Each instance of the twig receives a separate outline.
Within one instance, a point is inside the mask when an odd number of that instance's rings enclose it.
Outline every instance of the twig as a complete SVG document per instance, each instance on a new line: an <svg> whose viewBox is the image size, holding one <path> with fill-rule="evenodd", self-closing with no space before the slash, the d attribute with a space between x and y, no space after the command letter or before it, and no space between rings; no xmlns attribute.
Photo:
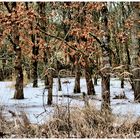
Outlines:
<svg viewBox="0 0 140 140"><path fill-rule="evenodd" d="M7 111L12 114L12 117L16 117L17 116L16 113L10 110Z"/></svg>
<svg viewBox="0 0 140 140"><path fill-rule="evenodd" d="M46 35L61 41L64 41L65 44L72 49L76 51L80 51L81 53L85 55L84 52L79 49L78 49L75 47L68 44L66 40L62 38L48 33L41 29L41 27L37 29L39 29L39 31L40 31ZM39 24L38 26L40 26Z"/></svg>
<svg viewBox="0 0 140 140"><path fill-rule="evenodd" d="M8 37L9 40L12 44L14 48L15 51L17 46L18 45L16 45L10 36L9 34Z"/></svg>
<svg viewBox="0 0 140 140"><path fill-rule="evenodd" d="M88 34L90 35L94 38L95 38L97 42L101 45L102 43L94 34L90 33Z"/></svg>
<svg viewBox="0 0 140 140"><path fill-rule="evenodd" d="M115 57L115 53L111 50L113 49L110 49L109 47L105 47L107 46L102 42L99 40L100 39L93 34L91 33L88 34L91 35L95 40L96 38L96 40L100 45L101 48L106 50L107 52L111 52Z"/></svg>

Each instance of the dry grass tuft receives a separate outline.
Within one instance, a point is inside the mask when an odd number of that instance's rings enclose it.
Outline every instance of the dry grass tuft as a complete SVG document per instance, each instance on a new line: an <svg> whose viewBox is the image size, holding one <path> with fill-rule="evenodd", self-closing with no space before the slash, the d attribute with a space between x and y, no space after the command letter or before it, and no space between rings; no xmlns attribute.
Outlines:
<svg viewBox="0 0 140 140"><path fill-rule="evenodd" d="M49 122L47 125L48 125L51 131L51 132L49 136L50 138L52 134L53 137L61 138L65 138L69 137L74 138L72 137L81 138L101 138L105 136L107 132L108 132L112 131L110 130L112 126L113 118L111 114L106 114L105 112L101 112L94 109L90 107L82 109L79 108L73 109L69 115L67 108L62 107L55 111L55 113L53 117Z"/></svg>
<svg viewBox="0 0 140 140"><path fill-rule="evenodd" d="M9 138L139 138L140 136L140 118L138 119L134 122L125 121L120 125L115 126L114 124L115 120L115 116L111 114L104 112L99 111L90 106L81 109L79 108L71 108L70 113L67 107L58 106L60 107L56 107L55 112L52 118L42 125L36 124L31 124L25 112L21 112L21 117L13 117L13 121L8 121L2 116L2 112L0 115L0 137ZM1 135L1 134L6 134L2 136Z"/></svg>

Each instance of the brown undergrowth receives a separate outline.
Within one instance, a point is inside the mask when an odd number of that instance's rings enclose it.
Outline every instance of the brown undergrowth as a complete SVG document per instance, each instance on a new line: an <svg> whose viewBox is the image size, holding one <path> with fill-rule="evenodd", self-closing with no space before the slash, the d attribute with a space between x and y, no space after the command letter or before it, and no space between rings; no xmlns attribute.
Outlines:
<svg viewBox="0 0 140 140"><path fill-rule="evenodd" d="M21 112L21 116L20 118L17 116L13 116L13 120L8 121L5 117L4 118L1 112L0 115L0 137L3 138L140 138L140 119L137 119L135 122L125 121L124 120L122 124L116 126L114 123L116 118L114 115L104 112L98 111L92 107L86 107L81 109L79 108L74 108L69 111L71 112L69 112L67 107L64 107L60 106L55 108L54 115L42 125L36 124L31 124L27 116L24 112Z"/></svg>

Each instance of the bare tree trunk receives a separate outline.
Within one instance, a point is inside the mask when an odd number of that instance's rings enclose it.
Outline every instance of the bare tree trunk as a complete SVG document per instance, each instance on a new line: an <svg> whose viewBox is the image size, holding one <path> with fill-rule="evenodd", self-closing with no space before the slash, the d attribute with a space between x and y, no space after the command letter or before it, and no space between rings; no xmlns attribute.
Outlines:
<svg viewBox="0 0 140 140"><path fill-rule="evenodd" d="M95 72L97 72L97 68L94 68L94 85L98 85L98 73ZM95 59L96 59L96 63L98 67L99 64L99 55L97 55Z"/></svg>
<svg viewBox="0 0 140 140"><path fill-rule="evenodd" d="M140 10L139 12L140 4L136 2L135 3L131 3L133 4L132 7L133 5L134 15L134 20L135 18L134 27L132 33L132 41L133 45L132 43L134 50L133 48L132 60L133 68L132 72L133 74L133 78L134 94L134 100L140 102L140 36L139 38L138 34L140 31L140 22L139 24L140 16Z"/></svg>
<svg viewBox="0 0 140 140"><path fill-rule="evenodd" d="M60 76L58 74L58 91L62 91L61 80Z"/></svg>
<svg viewBox="0 0 140 140"><path fill-rule="evenodd" d="M33 83L33 87L38 87L38 72L37 74L38 68L37 69L38 64L38 57L37 59L38 55L39 48L37 45L36 47L35 36L33 33L31 36L31 39L34 44L34 46L32 48L32 75ZM33 25L31 25L31 30L33 30Z"/></svg>
<svg viewBox="0 0 140 140"><path fill-rule="evenodd" d="M81 74L80 69L81 71L80 66L78 63L75 67L75 80L74 93L81 93L80 82L80 78Z"/></svg>
<svg viewBox="0 0 140 140"><path fill-rule="evenodd" d="M134 88L134 100L138 102L140 102L140 79L139 81L140 77L140 70L138 70L140 69L136 70L133 72L133 76Z"/></svg>
<svg viewBox="0 0 140 140"><path fill-rule="evenodd" d="M86 67L85 70L85 75L87 88L87 95L95 95L95 91L92 79L92 75L91 71L89 67Z"/></svg>
<svg viewBox="0 0 140 140"><path fill-rule="evenodd" d="M103 68L104 70L102 72L102 102L101 109L104 110L110 110L110 76L109 72L110 68L109 55L109 51L108 51L105 49L104 48L102 52L103 58ZM101 13L102 17L101 21L102 19L102 30L104 33L103 37L102 41L103 39L103 44L105 48L109 48L109 41L110 37L109 36L108 21L108 11L107 6L104 5L102 8Z"/></svg>
<svg viewBox="0 0 140 140"><path fill-rule="evenodd" d="M52 93L53 83L52 70L50 70L47 75L48 75L49 86L48 87L48 100L47 104L50 105L52 105L52 101L53 101L52 97Z"/></svg>
<svg viewBox="0 0 140 140"><path fill-rule="evenodd" d="M14 23L12 35L13 39L10 36L9 38L13 46L15 53L15 71L16 81L15 88L14 99L24 99L23 86L23 76L22 63L21 58L22 54L21 49L19 45L19 38L18 25L15 23ZM12 7L10 7L8 2L5 2L4 4L10 14L11 13L14 11L16 15L17 14L16 7L17 7L17 3L15 2L13 2L11 3Z"/></svg>
<svg viewBox="0 0 140 140"><path fill-rule="evenodd" d="M122 65L125 65L126 66L125 69L126 70L129 72L130 58L128 47L128 45L127 40L124 40L126 41L121 44L122 50L121 54L122 52L122 62L121 60ZM126 37L127 35L126 36L127 33L127 29L125 27L125 20L127 17L126 18L126 13L125 9L124 4L123 2L119 3L121 4L121 8L122 16L121 20L122 24L122 30ZM121 88L124 88L124 77L122 77L121 80Z"/></svg>
<svg viewBox="0 0 140 140"><path fill-rule="evenodd" d="M2 81L7 78L8 78L8 74L9 70L8 72L6 68L5 69L6 63L6 59L4 59L6 58L2 59L2 68L0 72L0 80L2 80Z"/></svg>
<svg viewBox="0 0 140 140"><path fill-rule="evenodd" d="M38 55L39 47L38 47L34 45L32 51L33 55L32 66L33 66L32 71L33 85L33 87L38 87L38 57L37 59Z"/></svg>
<svg viewBox="0 0 140 140"><path fill-rule="evenodd" d="M45 82L45 88L47 88L49 84L48 76L45 74L45 80L44 78Z"/></svg>
<svg viewBox="0 0 140 140"><path fill-rule="evenodd" d="M49 24L46 18L46 7L47 9L46 4L45 2L38 2L38 8L39 10L38 11L40 15L41 18L39 22L40 24L41 29L46 32L47 32L47 22ZM49 41L48 37L46 35L42 34L42 38L45 40L46 44L45 48L44 49L44 58L45 70L47 70L48 66L47 67L48 63L48 47L47 49L48 45L47 47ZM43 76L45 77L44 80L45 87L47 88L49 85L48 75L46 74Z"/></svg>
<svg viewBox="0 0 140 140"><path fill-rule="evenodd" d="M22 54L21 49L19 45L19 37L18 26L15 22L15 24L13 28L13 44L16 58L15 56L15 71L16 81L15 88L14 99L24 99L23 88L23 76L22 63L21 58ZM14 3L12 4L14 9L16 9L17 4L16 2L12 2ZM15 12L17 12L16 10Z"/></svg>
<svg viewBox="0 0 140 140"><path fill-rule="evenodd" d="M45 48L44 53L44 60L45 66L45 70L47 70L48 61L47 48ZM46 89L49 85L49 82L47 74L45 73L44 77L45 76L44 82Z"/></svg>
<svg viewBox="0 0 140 140"><path fill-rule="evenodd" d="M53 99L52 94L53 96L53 76L52 69L48 67L47 66L46 73L48 79L48 83L47 87L48 91L48 98L47 105L52 105ZM51 55L48 50L48 64L51 68Z"/></svg>
<svg viewBox="0 0 140 140"><path fill-rule="evenodd" d="M38 42L39 41L35 42L35 35L32 35L32 42L34 43L33 50L32 49L33 57L33 73L32 71L33 77L33 87L38 87L38 59L39 49ZM46 20L44 20L45 12L45 3L43 2L38 2L38 5L37 10L38 14L43 18L41 20L40 18L38 19L39 18L36 19L38 24L43 28L43 30L45 29L45 25L46 25L44 21ZM36 36L37 38L41 37L41 34L39 33L38 32ZM37 45L34 44L36 44L37 42Z"/></svg>
<svg viewBox="0 0 140 140"><path fill-rule="evenodd" d="M94 85L96 85L97 87L98 83L98 75L95 75L94 80Z"/></svg>
<svg viewBox="0 0 140 140"><path fill-rule="evenodd" d="M14 99L24 99L23 88L23 72L21 62L21 48L16 48L15 52L16 52L15 67L16 82L15 86L15 90Z"/></svg>
<svg viewBox="0 0 140 140"><path fill-rule="evenodd" d="M52 94L53 96L53 78L52 69L49 69L49 67L47 67L46 71L45 75L46 73L47 78L47 82L48 82L46 86L46 87L48 90L48 99L47 103L48 105L52 105L53 99ZM51 55L48 51L48 57L47 58L48 60L48 64L51 68Z"/></svg>
<svg viewBox="0 0 140 140"><path fill-rule="evenodd" d="M45 70L46 68L45 73L45 88L49 89L48 90L48 99L47 104L50 105L52 104L52 99L53 101L52 94L53 84L53 80L52 69L49 69L49 65L51 68L51 56L50 51L47 45L47 43L46 44L44 51L44 56ZM47 28L46 27L47 25L46 20L45 16L46 18L46 3L44 2L39 2L37 3L38 5L38 12L41 18L39 19L38 20L38 24L40 25L41 29L45 31L45 33ZM48 42L48 38L43 35L42 37L46 42ZM39 34L40 36L42 35L40 34Z"/></svg>
<svg viewBox="0 0 140 140"><path fill-rule="evenodd" d="M121 88L124 88L124 78L121 78Z"/></svg>
<svg viewBox="0 0 140 140"><path fill-rule="evenodd" d="M102 84L101 82L102 86L102 100L103 98L102 106L102 110L104 110L105 108L105 110L108 109L109 109L110 103L110 81L109 83L110 79L110 75L105 75L103 76L102 77Z"/></svg>

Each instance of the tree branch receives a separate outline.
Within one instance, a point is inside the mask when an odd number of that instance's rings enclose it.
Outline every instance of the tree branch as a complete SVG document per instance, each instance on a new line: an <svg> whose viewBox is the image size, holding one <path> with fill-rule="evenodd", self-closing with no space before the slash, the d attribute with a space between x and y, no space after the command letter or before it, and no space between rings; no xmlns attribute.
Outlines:
<svg viewBox="0 0 140 140"><path fill-rule="evenodd" d="M87 56L83 51L75 47L68 44L67 41L60 37L53 35L50 34L44 31L39 27L38 29L43 33L46 35L56 39L64 42L67 46L73 50L81 52L83 55ZM40 25L39 24L39 26L40 26Z"/></svg>
<svg viewBox="0 0 140 140"><path fill-rule="evenodd" d="M95 40L96 38L96 40L101 46L102 43L96 36L91 33L88 34L91 35Z"/></svg>
<svg viewBox="0 0 140 140"><path fill-rule="evenodd" d="M8 2L4 2L4 4L10 14L12 12L8 4Z"/></svg>
<svg viewBox="0 0 140 140"><path fill-rule="evenodd" d="M94 34L90 33L88 34L91 35L95 40L96 38L96 40L100 45L101 48L107 50L105 51L109 51L109 48L105 47L105 44L100 41Z"/></svg>
<svg viewBox="0 0 140 140"><path fill-rule="evenodd" d="M39 28L38 27L39 31L40 31L46 35L59 40L62 41L71 49L79 52L86 57L88 57L90 56L83 51L82 50L68 44L67 41L60 37L53 35L50 34L41 29L40 25L38 24L37 24ZM94 60L95 59L89 58L89 59L92 63Z"/></svg>
<svg viewBox="0 0 140 140"><path fill-rule="evenodd" d="M15 51L17 47L15 46L17 46L14 42L10 36L9 34L8 37L9 40L12 44L14 48Z"/></svg>
<svg viewBox="0 0 140 140"><path fill-rule="evenodd" d="M91 35L95 40L96 38L96 40L100 45L101 48L107 50L105 51L110 52L115 56L115 53L112 51L113 50L105 46L105 44L100 41L94 34L90 33L88 34Z"/></svg>

